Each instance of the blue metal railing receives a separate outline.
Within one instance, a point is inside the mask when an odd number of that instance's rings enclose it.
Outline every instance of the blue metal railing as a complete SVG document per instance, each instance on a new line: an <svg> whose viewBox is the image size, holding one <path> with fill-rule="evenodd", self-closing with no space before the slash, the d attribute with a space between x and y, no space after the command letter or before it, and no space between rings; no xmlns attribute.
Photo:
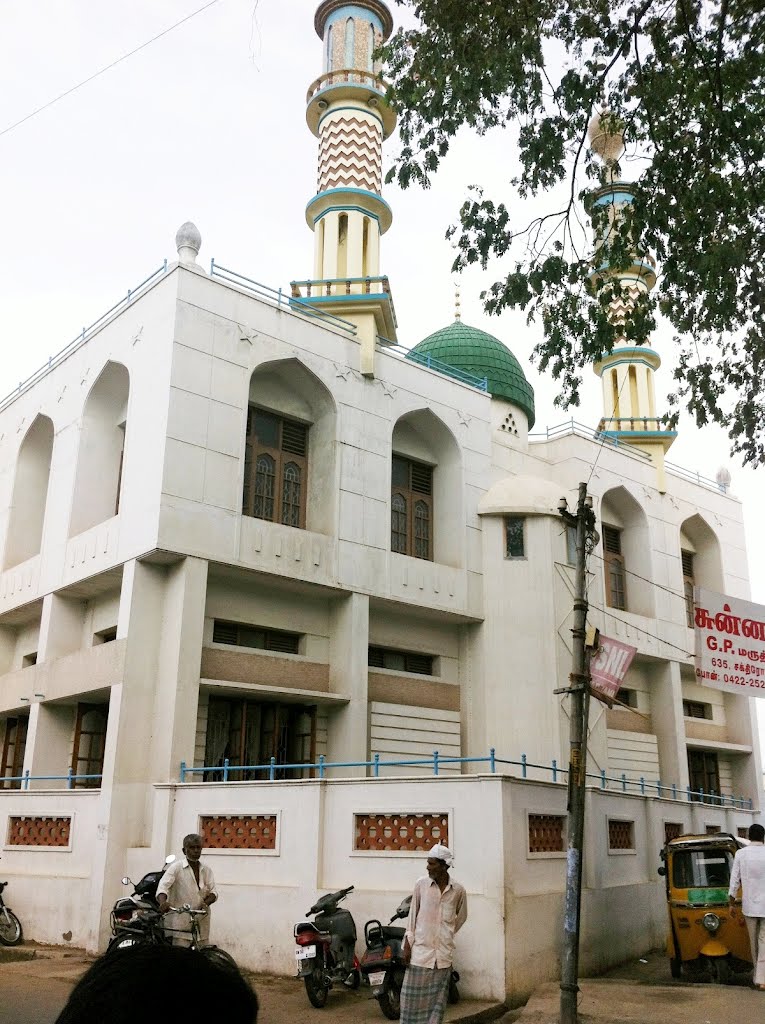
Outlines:
<svg viewBox="0 0 765 1024"><path fill-rule="evenodd" d="M187 776L199 775L220 776L220 781L278 781L286 771L316 772L318 779L326 779L328 769L359 768L371 769L371 778L379 778L381 768L400 767L431 768L434 776L439 776L441 768L447 765L486 764L490 773L496 774L498 765L520 767L520 779L528 779L529 768L551 774L551 782L557 783L569 774L567 769L559 767L556 760L544 765L529 762L526 754L521 754L519 761L497 757L495 749L491 748L487 756L462 757L444 756L435 750L430 757L398 760L382 760L377 753L371 760L334 762L327 761L325 755L320 755L317 762L280 763L273 756L267 763L256 765L239 765L225 758L222 765L190 767L183 760L180 765L180 783L187 783ZM665 785L659 780L650 783L643 777L629 780L624 772L617 778L607 776L604 769L597 774L588 773L585 777L598 784L592 788L609 789L608 783L615 783L621 792L676 800L684 798L689 802L699 802L752 810L754 802L749 798L707 793L687 787L683 790L675 784ZM263 773L264 779L240 778L244 773ZM232 779L232 774L240 777Z"/></svg>
<svg viewBox="0 0 765 1024"><path fill-rule="evenodd" d="M210 276L244 289L254 294L262 300L284 311L298 314L321 322L325 325L342 331L353 336L357 335L357 326L352 323L313 305L306 299L295 297L281 288L275 289L247 277L216 263L213 257L210 263Z"/></svg>
<svg viewBox="0 0 765 1024"><path fill-rule="evenodd" d="M382 337L378 337L379 346L383 352L389 352L456 380L482 391L488 392L488 377L479 377L466 371L443 362L429 355L417 353Z"/></svg>
<svg viewBox="0 0 765 1024"><path fill-rule="evenodd" d="M537 443L572 434L592 440L600 444L606 444L623 450L645 461L651 461L650 454L616 436L580 423L573 419L552 427L546 428L544 432L534 432L529 434L529 442Z"/></svg>
<svg viewBox="0 0 765 1024"><path fill-rule="evenodd" d="M0 776L0 787L5 788L6 783L19 782L21 790L29 790L29 782L46 781L67 781L67 789L72 789L74 784L82 780L102 780L102 774L74 774L70 768L66 775L31 775L29 770L25 771L22 776ZM91 788L99 788L95 786Z"/></svg>
<svg viewBox="0 0 765 1024"><path fill-rule="evenodd" d="M20 382L17 387L0 401L0 411L72 353L93 333L102 327L111 316L128 305L137 298L149 284L153 283L158 276L164 274L167 270L168 262L166 258L162 265L135 287L127 290L127 294L122 298L90 325L82 328L81 332L58 352L50 357L46 363L25 380Z"/></svg>

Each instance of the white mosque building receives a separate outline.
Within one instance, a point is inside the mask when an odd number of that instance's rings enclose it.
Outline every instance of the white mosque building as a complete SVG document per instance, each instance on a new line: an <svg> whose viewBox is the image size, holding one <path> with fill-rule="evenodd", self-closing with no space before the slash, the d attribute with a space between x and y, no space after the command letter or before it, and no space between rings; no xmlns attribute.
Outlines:
<svg viewBox="0 0 765 1024"><path fill-rule="evenodd" d="M284 295L198 259L201 233L189 222L177 232L178 257L0 405L0 821L4 873L28 938L103 949L120 877L154 869L187 831L202 830L221 892L212 935L249 967L289 974L293 967L291 924L317 892L356 883L356 922L391 911L418 873L425 843L448 838L472 911L457 948L467 993L503 998L556 973L565 858L568 697L563 693L571 670L572 538L558 511L561 497L574 506L580 480L592 494L600 538L589 558L589 622L638 649L615 708L591 707L588 770L592 776L585 873L583 965L592 970L662 941L663 913L655 860L664 836L685 829L744 829L759 811L762 772L752 700L696 684L691 623L693 585L746 599L749 593L741 506L724 480L706 481L664 462L674 436L662 427L653 390L661 356L648 345L621 343L597 367L605 401L588 426L539 431L531 385L504 342L455 318L407 352L398 347L391 284L381 272L380 246L393 214L381 194L383 142L396 127L372 53L393 26L383 0L323 0L315 15L325 68L308 92L307 123L319 141L319 190L305 210L315 241L313 276ZM654 285L654 267L644 258L629 273L636 289ZM598 201L629 202L630 183L608 181ZM471 928L498 957L489 969L470 944ZM608 161L610 152L595 128L592 146Z"/></svg>

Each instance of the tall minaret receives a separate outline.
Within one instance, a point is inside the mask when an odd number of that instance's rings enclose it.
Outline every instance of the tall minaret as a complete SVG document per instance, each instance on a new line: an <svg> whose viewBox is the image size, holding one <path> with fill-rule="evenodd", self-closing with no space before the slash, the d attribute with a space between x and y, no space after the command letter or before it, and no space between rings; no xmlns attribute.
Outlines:
<svg viewBox="0 0 765 1024"><path fill-rule="evenodd" d="M616 341L613 350L593 366L602 381L604 412L599 428L602 433L643 449L650 455L656 467L659 491L665 492L664 456L676 436L675 432L662 429L656 410L654 374L661 364L660 355L646 344L636 344L622 335ZM592 193L593 208L607 208L608 215L596 239L594 281L601 286L616 278L627 295L626 300L614 299L609 312L611 322L618 327L623 325L631 302L652 289L656 282L655 261L648 255L634 251L631 263L625 270L615 270L609 265L608 233L619 220L624 207L633 202L637 185L620 179L619 160L624 151L623 135L614 117L607 110L594 115L589 127L590 148L602 161L604 168L601 186Z"/></svg>
<svg viewBox="0 0 765 1024"><path fill-rule="evenodd" d="M314 24L324 48L324 73L308 89L307 123L319 140L318 191L308 204L305 217L315 236L314 276L310 281L292 282L293 295L355 326L360 346L360 369L365 376L374 376L374 351L378 340L396 342L396 319L387 277L380 275L380 239L392 222L391 210L382 197L382 145L395 129L396 115L385 101L386 87L372 53L392 34L392 15L383 0L323 0L316 11Z"/></svg>

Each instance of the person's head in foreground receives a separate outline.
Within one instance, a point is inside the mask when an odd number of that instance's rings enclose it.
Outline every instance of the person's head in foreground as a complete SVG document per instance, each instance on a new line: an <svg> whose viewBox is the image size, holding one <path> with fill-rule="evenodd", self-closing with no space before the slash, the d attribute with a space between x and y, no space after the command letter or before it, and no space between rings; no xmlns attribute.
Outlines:
<svg viewBox="0 0 765 1024"><path fill-rule="evenodd" d="M765 840L765 828L760 824L755 823L755 824L750 825L748 832L749 841L761 843Z"/></svg>
<svg viewBox="0 0 765 1024"><path fill-rule="evenodd" d="M427 864L427 871L431 880L440 884L448 879L448 872L453 863L453 855L449 848L441 844L435 844L428 853Z"/></svg>
<svg viewBox="0 0 765 1024"><path fill-rule="evenodd" d="M199 951L177 946L146 946L130 947L113 952L95 961L73 990L66 1005L57 1019L56 1024L154 1024L186 1023L191 1019L217 1020L224 1006L227 1024L255 1024L258 1012L258 998L238 970L209 960Z"/></svg>

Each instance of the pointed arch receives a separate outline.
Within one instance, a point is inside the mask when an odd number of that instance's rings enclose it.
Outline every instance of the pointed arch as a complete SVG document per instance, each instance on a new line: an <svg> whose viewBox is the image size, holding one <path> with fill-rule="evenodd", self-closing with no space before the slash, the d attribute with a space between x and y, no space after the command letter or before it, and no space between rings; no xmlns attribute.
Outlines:
<svg viewBox="0 0 765 1024"><path fill-rule="evenodd" d="M116 515L119 511L123 479L123 461L125 456L130 384L128 369L122 363L108 362L94 384L86 400L83 413L69 535L74 536Z"/></svg>
<svg viewBox="0 0 765 1024"><path fill-rule="evenodd" d="M333 533L335 529L336 489L335 474L336 406L331 393L324 383L297 358L265 362L256 368L250 379L244 461L242 515L322 533ZM264 457L271 460L267 467Z"/></svg>
<svg viewBox="0 0 765 1024"><path fill-rule="evenodd" d="M54 431L53 424L49 417L39 414L25 435L20 447L16 467L4 556L4 567L9 568L37 555L41 548L54 441Z"/></svg>
<svg viewBox="0 0 765 1024"><path fill-rule="evenodd" d="M601 551L604 569L606 606L646 616L655 616L655 600L652 569L651 547L648 520L644 510L635 497L623 485L609 490L603 496L601 501L602 545Z"/></svg>
<svg viewBox="0 0 765 1024"><path fill-rule="evenodd" d="M345 31L344 62L345 68L350 69L355 68L355 20L352 16L346 20Z"/></svg>
<svg viewBox="0 0 765 1024"><path fill-rule="evenodd" d="M681 524L679 538L680 554L687 625L692 628L694 603L693 594L694 587L700 587L720 593L725 592L721 545L716 533L700 513L696 513Z"/></svg>
<svg viewBox="0 0 765 1024"><path fill-rule="evenodd" d="M441 419L429 409L418 409L401 416L394 426L392 437L391 496L391 549L397 552L458 567L464 564L465 529L461 497L463 493L461 451L453 433ZM406 547L402 549L404 530L406 534Z"/></svg>

